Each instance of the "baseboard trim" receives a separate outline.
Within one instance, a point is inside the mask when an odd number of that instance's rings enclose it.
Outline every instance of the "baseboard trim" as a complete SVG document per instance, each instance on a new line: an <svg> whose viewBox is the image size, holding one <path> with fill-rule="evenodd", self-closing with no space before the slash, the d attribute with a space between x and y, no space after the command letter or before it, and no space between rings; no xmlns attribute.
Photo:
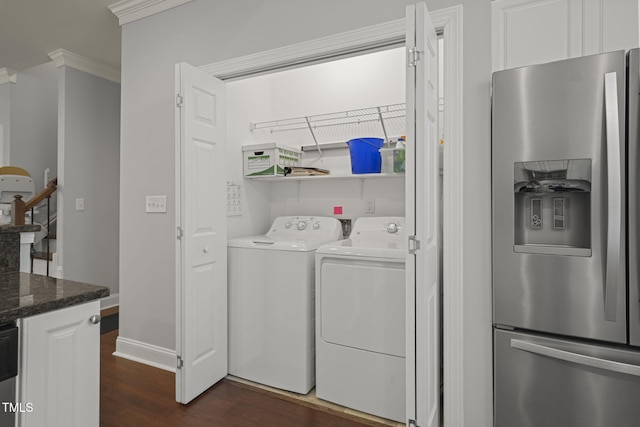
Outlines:
<svg viewBox="0 0 640 427"><path fill-rule="evenodd" d="M175 351L119 336L116 341L116 350L113 355L171 372L176 372L176 355Z"/></svg>
<svg viewBox="0 0 640 427"><path fill-rule="evenodd" d="M101 310L102 310L120 305L119 304L119 293L115 293L115 294L110 295L107 297L101 299Z"/></svg>

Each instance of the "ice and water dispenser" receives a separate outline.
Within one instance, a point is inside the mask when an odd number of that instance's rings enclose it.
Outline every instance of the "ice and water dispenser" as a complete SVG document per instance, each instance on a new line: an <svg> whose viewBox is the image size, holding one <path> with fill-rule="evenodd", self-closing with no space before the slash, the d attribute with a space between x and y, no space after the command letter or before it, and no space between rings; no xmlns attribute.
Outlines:
<svg viewBox="0 0 640 427"><path fill-rule="evenodd" d="M515 233L514 250L517 252L562 255L591 256L591 159L571 159L564 160L518 162L514 164Z"/></svg>

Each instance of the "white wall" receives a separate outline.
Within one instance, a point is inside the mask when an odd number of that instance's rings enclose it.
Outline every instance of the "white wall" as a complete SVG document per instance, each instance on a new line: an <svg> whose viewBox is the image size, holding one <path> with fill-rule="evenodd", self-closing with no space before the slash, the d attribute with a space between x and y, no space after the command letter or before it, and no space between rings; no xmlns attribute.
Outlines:
<svg viewBox="0 0 640 427"><path fill-rule="evenodd" d="M9 144L10 144L10 161L13 166L21 167L28 171L34 180L36 193L44 189L44 169L49 168L51 173L50 177L55 177L57 169L57 106L58 96L57 87L58 83L56 69L54 63L46 63L17 73L17 82L13 87L10 103L11 117ZM3 86L12 86L11 82Z"/></svg>
<svg viewBox="0 0 640 427"><path fill-rule="evenodd" d="M264 233L276 216L291 215L333 216L333 206L343 206L343 214L335 217L355 219L365 214L366 199L376 199L376 215L404 215L404 179L380 180L365 180L364 186L360 180L331 180L296 183L279 182L268 184L252 179L243 180L242 146L270 142L275 142L298 148L304 145L313 145L313 138L308 130L271 133L249 131L249 123L288 119L403 103L405 102L405 48L395 49L234 81L227 84L228 152L228 181L243 184L243 216L228 217L229 237ZM321 157L316 150L302 153L302 165L329 169L333 175L351 174L348 146L343 142L353 137L384 137L380 123L365 123L315 129L319 143L341 142L345 148L325 150ZM386 124L390 137L396 137L405 132L404 119Z"/></svg>
<svg viewBox="0 0 640 427"><path fill-rule="evenodd" d="M119 144L120 122L120 85L69 67L60 67L59 71L60 85L60 97L59 186L58 198L59 205L58 256L63 268L63 278L110 287L111 295L119 292L119 237L117 231L119 227L120 155ZM76 198L84 198L85 211L76 211Z"/></svg>
<svg viewBox="0 0 640 427"><path fill-rule="evenodd" d="M122 96L121 205L129 208L121 209L120 248L120 337L168 349L175 349L174 214L149 216L144 214L144 196L151 194L167 194L170 207L174 202L174 64L183 60L199 66L393 20L404 18L406 5L414 0L328 0L323 2L290 0L215 2L196 0L184 5L124 26L122 36ZM488 426L492 424L490 223L490 133L491 9L489 0L434 0L426 2L432 10L463 4L464 104L464 180L463 195L465 210L461 227L465 235L464 262L460 267L464 278L464 319L463 330L466 352L463 366L458 367L464 376L464 425Z"/></svg>

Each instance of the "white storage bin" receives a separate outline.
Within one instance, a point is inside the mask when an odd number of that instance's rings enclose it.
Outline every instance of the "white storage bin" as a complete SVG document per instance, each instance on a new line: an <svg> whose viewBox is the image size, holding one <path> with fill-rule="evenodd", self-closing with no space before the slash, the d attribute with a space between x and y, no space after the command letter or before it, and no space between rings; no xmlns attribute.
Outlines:
<svg viewBox="0 0 640 427"><path fill-rule="evenodd" d="M405 148L382 148L378 151L380 151L382 163L381 170L382 173L405 173Z"/></svg>
<svg viewBox="0 0 640 427"><path fill-rule="evenodd" d="M248 145L242 147L243 152L244 164L244 177L277 176L284 176L284 166L300 166L301 150L291 147L275 143L266 143L268 144Z"/></svg>

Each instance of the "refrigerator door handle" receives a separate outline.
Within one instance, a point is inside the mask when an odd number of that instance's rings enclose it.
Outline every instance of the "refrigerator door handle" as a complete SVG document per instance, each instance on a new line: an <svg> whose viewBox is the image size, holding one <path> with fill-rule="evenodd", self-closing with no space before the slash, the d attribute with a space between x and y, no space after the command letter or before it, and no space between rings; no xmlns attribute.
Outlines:
<svg viewBox="0 0 640 427"><path fill-rule="evenodd" d="M510 343L511 347L517 349L544 356L565 361L576 364L629 375L640 376L640 366L608 360L572 352L558 349L534 343L516 339L511 339Z"/></svg>
<svg viewBox="0 0 640 427"><path fill-rule="evenodd" d="M605 110L606 132L607 170L607 236L606 267L604 313L605 320L616 322L617 312L617 297L620 277L621 245L622 201L621 163L618 101L617 78L617 72L605 73Z"/></svg>

